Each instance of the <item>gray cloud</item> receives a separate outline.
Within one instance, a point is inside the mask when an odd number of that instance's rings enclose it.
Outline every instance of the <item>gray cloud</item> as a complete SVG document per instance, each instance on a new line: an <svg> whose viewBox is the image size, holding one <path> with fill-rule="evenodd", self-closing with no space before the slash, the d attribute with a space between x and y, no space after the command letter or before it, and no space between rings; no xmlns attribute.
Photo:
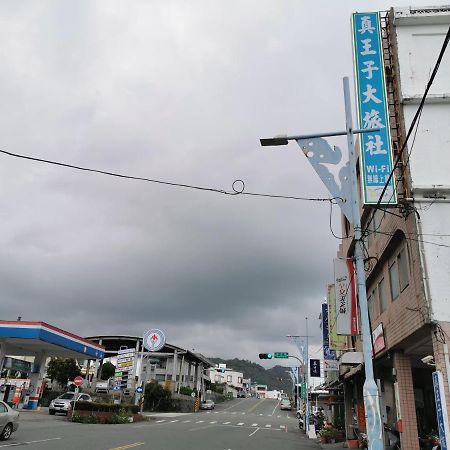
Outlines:
<svg viewBox="0 0 450 450"><path fill-rule="evenodd" d="M296 145L275 149L260 149L258 139L283 132L296 133L339 129L343 127L342 77L352 73L349 16L353 10L383 10L397 2L348 2L246 1L226 2L136 1L131 4L107 0L92 2L4 2L0 5L2 34L2 69L0 73L2 148L15 152L139 176L230 190L234 179L244 179L248 191L319 197L328 195ZM166 329L169 341L210 355L254 359L260 350L295 349L284 334L304 332L304 317L309 316L313 343L320 351L320 333L317 320L338 242L330 235L328 204L216 194L112 178L0 156L0 273L3 319L44 320L79 334L113 333L140 334L151 325ZM339 217L335 211L334 225L339 233Z"/></svg>

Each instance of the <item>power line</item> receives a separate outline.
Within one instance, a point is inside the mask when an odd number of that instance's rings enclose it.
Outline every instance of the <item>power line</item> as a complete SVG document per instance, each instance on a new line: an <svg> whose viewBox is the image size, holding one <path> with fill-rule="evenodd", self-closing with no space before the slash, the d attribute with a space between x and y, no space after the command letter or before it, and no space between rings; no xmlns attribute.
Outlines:
<svg viewBox="0 0 450 450"><path fill-rule="evenodd" d="M420 239L416 239L411 237L405 236L405 239L408 240L437 246L446 248L450 248L450 245L438 243L438 242L429 241ZM391 237L395 236L395 233L391 233L387 232L378 231L374 233L377 233L383 235L389 236Z"/></svg>
<svg viewBox="0 0 450 450"><path fill-rule="evenodd" d="M19 154L0 149L0 153L13 157L67 168L94 173L131 180L148 182L163 185L219 193L227 195L243 195L285 199L321 202L332 202L341 199L340 197L328 198L298 197L300 196L271 194L263 193L245 192L245 184L243 180L235 180L232 184L232 190L227 190L216 188L173 182L149 178L128 175L96 169L50 160Z"/></svg>

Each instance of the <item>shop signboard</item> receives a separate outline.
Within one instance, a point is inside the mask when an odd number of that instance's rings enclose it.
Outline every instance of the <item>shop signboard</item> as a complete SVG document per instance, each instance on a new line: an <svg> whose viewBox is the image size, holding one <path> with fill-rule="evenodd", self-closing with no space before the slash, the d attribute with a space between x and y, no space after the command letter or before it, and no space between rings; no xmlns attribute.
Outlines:
<svg viewBox="0 0 450 450"><path fill-rule="evenodd" d="M448 418L445 395L443 377L441 371L434 371L432 375L433 384L435 400L436 412L441 450L447 450L448 448L449 427L448 422Z"/></svg>
<svg viewBox="0 0 450 450"><path fill-rule="evenodd" d="M334 259L335 296L336 308L336 331L337 335L352 335L354 336L358 334L357 311L356 278L352 259Z"/></svg>
<svg viewBox="0 0 450 450"><path fill-rule="evenodd" d="M323 351L323 355L324 361L331 360L336 360L336 352L330 349L329 344L328 320L328 307L327 303L322 303L322 325Z"/></svg>
<svg viewBox="0 0 450 450"><path fill-rule="evenodd" d="M380 21L380 15L377 11L370 13L356 13L352 15L352 26L357 112L358 127L362 129L371 128L378 128L378 131L361 133L359 137L363 198L364 204L377 204L387 183L387 187L379 204L384 205L395 205L397 201L395 182L394 177L389 177L393 167L393 160L386 89Z"/></svg>
<svg viewBox="0 0 450 450"><path fill-rule="evenodd" d="M337 334L336 325L337 320L336 301L335 284L329 284L327 291L328 315L328 321L329 343L329 348L333 350L345 350L347 347L347 340L346 336Z"/></svg>

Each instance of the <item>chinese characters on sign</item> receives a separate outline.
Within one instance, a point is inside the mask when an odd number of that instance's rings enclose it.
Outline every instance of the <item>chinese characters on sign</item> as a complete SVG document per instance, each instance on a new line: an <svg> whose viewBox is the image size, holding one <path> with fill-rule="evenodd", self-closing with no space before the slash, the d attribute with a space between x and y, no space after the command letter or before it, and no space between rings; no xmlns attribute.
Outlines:
<svg viewBox="0 0 450 450"><path fill-rule="evenodd" d="M386 89L384 75L384 68L379 13L354 13L352 19L355 75L358 116L358 123L360 128L380 128L379 131L362 133L359 139L360 147L363 196L365 204L376 204L380 196L392 170L392 152ZM380 204L396 204L397 200L394 179L392 176Z"/></svg>
<svg viewBox="0 0 450 450"><path fill-rule="evenodd" d="M324 364L326 364L326 361L332 360L336 360L336 351L330 350L329 346L328 319L328 305L324 302L322 305L322 323L323 345L323 352Z"/></svg>
<svg viewBox="0 0 450 450"><path fill-rule="evenodd" d="M441 371L435 371L432 375L435 398L436 412L438 425L438 429L440 441L440 448L443 450L447 450L447 438L449 434L448 425L448 418L445 398L443 378Z"/></svg>
<svg viewBox="0 0 450 450"><path fill-rule="evenodd" d="M336 315L336 333L339 335L358 335L357 311L356 280L355 273L352 260L348 259L335 259L334 264Z"/></svg>
<svg viewBox="0 0 450 450"><path fill-rule="evenodd" d="M345 336L337 334L336 323L337 325L337 317L338 317L336 309L336 293L334 284L329 284L327 290L328 316L329 348L333 350L346 350L347 346L347 341Z"/></svg>
<svg viewBox="0 0 450 450"><path fill-rule="evenodd" d="M310 365L310 377L320 377L320 360L318 359L310 359L309 363Z"/></svg>

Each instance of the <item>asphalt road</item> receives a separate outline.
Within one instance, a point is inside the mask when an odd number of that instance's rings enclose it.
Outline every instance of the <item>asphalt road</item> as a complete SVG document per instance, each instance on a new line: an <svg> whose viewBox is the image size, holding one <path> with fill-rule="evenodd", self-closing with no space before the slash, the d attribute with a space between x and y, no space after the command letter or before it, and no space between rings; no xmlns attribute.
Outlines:
<svg viewBox="0 0 450 450"><path fill-rule="evenodd" d="M127 449L174 450L315 450L321 447L308 439L298 428L298 423L292 412L280 411L278 401L261 399L247 398L233 400L217 406L215 410L189 414L158 415L147 422L119 425L87 425L68 422L64 416L50 416L47 411L39 412L22 412L19 429L8 442L0 442L0 449L25 446L29 449L46 450L123 450Z"/></svg>

